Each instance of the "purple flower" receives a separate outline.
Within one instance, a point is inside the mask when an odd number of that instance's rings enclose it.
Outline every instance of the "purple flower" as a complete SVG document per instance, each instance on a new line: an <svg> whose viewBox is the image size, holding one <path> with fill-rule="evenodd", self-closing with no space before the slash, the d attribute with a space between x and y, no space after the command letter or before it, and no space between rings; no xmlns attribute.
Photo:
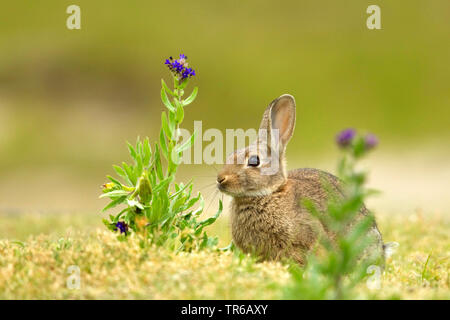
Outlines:
<svg viewBox="0 0 450 320"><path fill-rule="evenodd" d="M167 65L170 70L179 80L183 80L191 77L196 75L195 71L191 68L188 67L187 58L187 56L183 54L180 54L179 59L173 59L171 56L170 58L165 60L165 65Z"/></svg>
<svg viewBox="0 0 450 320"><path fill-rule="evenodd" d="M187 77L195 76L195 71L191 68L188 68L184 69L184 70L181 75L182 77L182 79L189 78Z"/></svg>
<svg viewBox="0 0 450 320"><path fill-rule="evenodd" d="M341 147L346 147L349 145L350 145L356 134L356 132L354 129L350 128L343 130L336 136L336 143Z"/></svg>
<svg viewBox="0 0 450 320"><path fill-rule="evenodd" d="M118 221L120 222L117 222L115 226L116 226L116 229L115 230L119 229L120 231L120 233L124 233L127 234L129 225L127 224L123 221Z"/></svg>
<svg viewBox="0 0 450 320"><path fill-rule="evenodd" d="M378 142L378 137L377 139L376 135L370 133L366 135L364 139L365 143L365 146L367 150L369 150L377 146L379 141Z"/></svg>

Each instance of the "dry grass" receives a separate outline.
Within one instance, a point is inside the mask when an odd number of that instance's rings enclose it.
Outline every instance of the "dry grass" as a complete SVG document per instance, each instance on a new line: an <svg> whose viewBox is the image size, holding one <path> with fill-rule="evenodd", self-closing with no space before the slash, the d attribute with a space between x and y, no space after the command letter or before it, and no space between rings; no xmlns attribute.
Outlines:
<svg viewBox="0 0 450 320"><path fill-rule="evenodd" d="M255 264L251 259L234 259L232 253L201 252L176 254L155 247L141 248L137 239L131 239L126 243L117 241L111 232L100 230L88 236L82 233L76 233L71 236L55 241L44 235L31 238L23 244L4 240L0 244L0 298L7 299L21 298L26 299L99 299L103 298L112 299L202 299L211 298L234 299L266 299L276 297L276 286L286 281L288 276L286 268L276 263ZM81 285L80 289L67 289L66 284L69 275L67 270L72 264L80 267Z"/></svg>
<svg viewBox="0 0 450 320"><path fill-rule="evenodd" d="M279 263L257 263L250 257L240 258L230 253L208 251L176 254L157 247L142 248L137 239L130 239L127 243L117 241L112 233L94 227L98 217L94 215L86 219L85 226L81 223L83 216L73 217L73 222L68 215L46 217L30 215L2 216L0 248L0 299L7 299L219 299L276 299L281 297L283 287L291 280L286 266ZM435 216L429 217L417 213L406 217L380 217L379 223L386 241L399 241L400 247L389 263L383 276L381 290L370 291L363 282L359 288L360 298L435 299L449 299L449 222L447 218ZM81 289L67 289L68 269L72 264L80 267ZM222 233L226 225L222 219L211 232ZM47 233L53 225L53 233L41 235L39 229ZM34 234L22 241L12 239L23 239L26 233ZM67 229L70 224L75 225Z"/></svg>

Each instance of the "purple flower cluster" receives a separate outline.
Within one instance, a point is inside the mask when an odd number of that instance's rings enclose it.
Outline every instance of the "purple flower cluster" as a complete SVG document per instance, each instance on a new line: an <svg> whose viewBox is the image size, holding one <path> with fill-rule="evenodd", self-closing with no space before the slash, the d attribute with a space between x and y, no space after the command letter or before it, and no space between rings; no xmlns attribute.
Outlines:
<svg viewBox="0 0 450 320"><path fill-rule="evenodd" d="M371 149L377 146L378 142L378 138L373 134L367 134L365 137L365 146L367 150Z"/></svg>
<svg viewBox="0 0 450 320"><path fill-rule="evenodd" d="M127 224L123 221L118 221L120 222L117 222L115 226L116 226L116 229L115 230L119 229L120 231L120 233L124 233L127 234L129 225Z"/></svg>
<svg viewBox="0 0 450 320"><path fill-rule="evenodd" d="M356 136L356 130L352 129L353 128L349 128L343 130L337 134L336 138L336 142L339 147L345 148L351 145L353 141ZM369 150L375 148L378 144L378 139L374 134L368 133L364 138L364 146L366 150Z"/></svg>
<svg viewBox="0 0 450 320"><path fill-rule="evenodd" d="M192 68L188 68L187 58L184 54L180 54L180 55L179 59L173 59L171 56L170 58L165 60L165 63L174 75L175 75L181 80L183 80L191 77L196 75L195 70Z"/></svg>
<svg viewBox="0 0 450 320"><path fill-rule="evenodd" d="M346 147L351 144L352 141L356 135L356 131L354 129L350 128L343 130L336 136L336 143L341 147Z"/></svg>

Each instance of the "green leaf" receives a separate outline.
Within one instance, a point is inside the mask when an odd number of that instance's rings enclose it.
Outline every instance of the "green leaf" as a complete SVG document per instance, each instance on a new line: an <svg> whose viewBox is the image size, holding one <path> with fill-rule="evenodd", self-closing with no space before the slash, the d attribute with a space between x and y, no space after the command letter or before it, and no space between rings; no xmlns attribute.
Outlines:
<svg viewBox="0 0 450 320"><path fill-rule="evenodd" d="M168 124L171 132L173 133L176 129L175 113L173 112L169 112L168 117Z"/></svg>
<svg viewBox="0 0 450 320"><path fill-rule="evenodd" d="M124 169L129 180L133 186L136 185L137 179L134 172L133 168L129 166L124 162L123 161L122 165Z"/></svg>
<svg viewBox="0 0 450 320"><path fill-rule="evenodd" d="M127 206L126 208L125 208L121 211L114 217L113 218L111 214L110 217L110 218L113 223L114 223L118 222L120 218L123 214L124 213L130 210L129 209Z"/></svg>
<svg viewBox="0 0 450 320"><path fill-rule="evenodd" d="M106 198L104 197L114 198L129 194L129 192L124 190L114 190L103 194L98 197L101 198Z"/></svg>
<svg viewBox="0 0 450 320"><path fill-rule="evenodd" d="M165 129L161 128L160 133L160 137L159 137L161 148L161 150L165 158L168 159L168 148L166 143L166 139L164 134L164 130Z"/></svg>
<svg viewBox="0 0 450 320"><path fill-rule="evenodd" d="M200 215L202 212L204 208L204 200L202 196L198 199L200 199L200 203L196 210L193 211L192 214L194 217Z"/></svg>
<svg viewBox="0 0 450 320"><path fill-rule="evenodd" d="M137 157L137 161L135 169L135 176L138 177L142 175L143 169L143 162L141 154L138 154Z"/></svg>
<svg viewBox="0 0 450 320"><path fill-rule="evenodd" d="M121 177L126 180L127 183L131 185L132 183L128 177L126 173L120 166L114 165L113 166L113 167L117 174Z"/></svg>
<svg viewBox="0 0 450 320"><path fill-rule="evenodd" d="M133 178L130 177L128 170L133 173L132 176L136 177L141 175L142 173L142 158L139 152L138 153L139 148L139 144L137 141L137 145L135 149L129 142L127 142L129 151L136 165L136 167L135 168L131 167L125 168L127 174L132 182L133 182Z"/></svg>
<svg viewBox="0 0 450 320"><path fill-rule="evenodd" d="M151 158L151 149L148 137L144 140L143 145L143 164L145 167L149 166Z"/></svg>
<svg viewBox="0 0 450 320"><path fill-rule="evenodd" d="M127 143L128 147L130 155L131 155L133 159L137 162L137 153L135 148L128 142Z"/></svg>
<svg viewBox="0 0 450 320"><path fill-rule="evenodd" d="M113 223L112 223L105 219L102 219L102 221L107 228L112 231L115 231L116 228Z"/></svg>
<svg viewBox="0 0 450 320"><path fill-rule="evenodd" d="M181 123L183 121L184 117L184 110L182 105L178 105L176 111L176 115L175 120L178 122L176 123Z"/></svg>
<svg viewBox="0 0 450 320"><path fill-rule="evenodd" d="M194 132L189 139L188 139L180 145L176 147L176 152L178 153L182 152L187 149L191 147L193 144L196 136L196 132Z"/></svg>
<svg viewBox="0 0 450 320"><path fill-rule="evenodd" d="M166 135L169 139L172 139L173 135L173 131L172 130L169 126L166 115L167 114L163 111L161 115L161 119L162 127Z"/></svg>
<svg viewBox="0 0 450 320"><path fill-rule="evenodd" d="M195 87L189 97L185 99L182 103L183 103L183 106L186 106L192 103L195 99L197 95L198 91L198 87Z"/></svg>
<svg viewBox="0 0 450 320"><path fill-rule="evenodd" d="M181 185L179 188L177 184L176 186L175 184L176 192L171 195L170 196L169 198L171 199L177 196L187 188L191 185L192 180L190 180L185 186Z"/></svg>
<svg viewBox="0 0 450 320"><path fill-rule="evenodd" d="M168 97L167 96L166 92L163 87L162 89L161 87L161 99L164 104L171 112L175 112L175 108L172 105Z"/></svg>
<svg viewBox="0 0 450 320"><path fill-rule="evenodd" d="M136 143L136 157L135 162L136 160L135 176L138 177L142 175L143 169L143 161L142 148L142 144L140 141L139 137L138 136Z"/></svg>
<svg viewBox="0 0 450 320"><path fill-rule="evenodd" d="M203 228L215 222L222 212L223 208L223 205L221 200L219 200L219 207L217 213L213 216L209 218L204 220L197 223L195 227L196 231L196 233L198 232L200 233Z"/></svg>
<svg viewBox="0 0 450 320"><path fill-rule="evenodd" d="M160 190L164 188L174 180L174 176L172 175L167 178L161 181L153 190L154 193L156 193L160 191Z"/></svg>
<svg viewBox="0 0 450 320"><path fill-rule="evenodd" d="M191 199L186 203L182 206L181 211L184 211L190 208L196 203L198 202L200 198L202 198L201 194L199 192L198 196Z"/></svg>
<svg viewBox="0 0 450 320"><path fill-rule="evenodd" d="M107 178L114 183L119 186L122 187L122 184L117 180L112 177L113 176L107 175Z"/></svg>
<svg viewBox="0 0 450 320"><path fill-rule="evenodd" d="M106 206L102 209L102 212L107 211L107 210L117 206L118 205L124 202L126 198L126 196L122 196L113 200Z"/></svg>
<svg viewBox="0 0 450 320"><path fill-rule="evenodd" d="M172 90L169 89L169 88L163 79L161 79L162 86L166 92L173 96L175 96L175 95Z"/></svg>
<svg viewBox="0 0 450 320"><path fill-rule="evenodd" d="M156 172L157 175L160 181L164 179L164 175L162 170L162 166L160 153L158 144L155 144L155 152L154 156L155 158L154 165Z"/></svg>
<svg viewBox="0 0 450 320"><path fill-rule="evenodd" d="M182 211L183 211L183 205L186 200L185 197L181 197L183 196L179 197L178 197L172 200L170 207L171 210L170 211L174 213L178 213Z"/></svg>

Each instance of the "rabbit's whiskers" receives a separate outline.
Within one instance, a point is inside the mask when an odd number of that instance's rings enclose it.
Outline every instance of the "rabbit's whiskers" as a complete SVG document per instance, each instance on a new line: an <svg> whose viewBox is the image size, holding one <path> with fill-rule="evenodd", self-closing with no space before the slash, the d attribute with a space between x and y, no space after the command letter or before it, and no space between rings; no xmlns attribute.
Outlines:
<svg viewBox="0 0 450 320"><path fill-rule="evenodd" d="M216 189L216 190L213 194L210 202L208 206L204 212L207 213L213 202L215 200L219 193L219 190Z"/></svg>

